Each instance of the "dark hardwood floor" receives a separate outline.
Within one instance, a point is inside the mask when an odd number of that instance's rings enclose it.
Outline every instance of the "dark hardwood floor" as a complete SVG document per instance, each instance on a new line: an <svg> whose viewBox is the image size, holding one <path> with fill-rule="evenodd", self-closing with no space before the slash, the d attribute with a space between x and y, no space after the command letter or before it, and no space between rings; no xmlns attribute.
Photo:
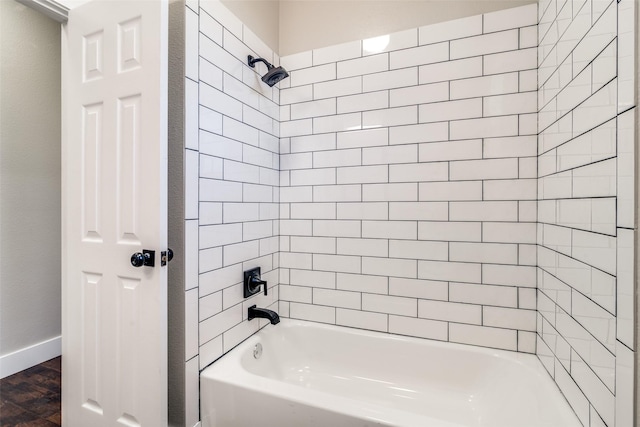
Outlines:
<svg viewBox="0 0 640 427"><path fill-rule="evenodd" d="M0 380L0 427L52 427L61 425L61 358L58 357L13 375Z"/></svg>

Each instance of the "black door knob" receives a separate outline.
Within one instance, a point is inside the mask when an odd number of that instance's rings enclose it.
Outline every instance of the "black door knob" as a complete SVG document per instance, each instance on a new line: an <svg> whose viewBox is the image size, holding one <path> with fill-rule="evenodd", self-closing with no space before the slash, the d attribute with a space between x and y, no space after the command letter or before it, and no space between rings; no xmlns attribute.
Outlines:
<svg viewBox="0 0 640 427"><path fill-rule="evenodd" d="M142 251L142 253L138 252L134 253L131 257L131 262L132 266L137 267L145 266L154 267L155 265L155 251L147 250L146 249Z"/></svg>
<svg viewBox="0 0 640 427"><path fill-rule="evenodd" d="M145 255L139 252L135 253L131 256L131 262L132 266L136 267L140 267L144 265L145 261Z"/></svg>

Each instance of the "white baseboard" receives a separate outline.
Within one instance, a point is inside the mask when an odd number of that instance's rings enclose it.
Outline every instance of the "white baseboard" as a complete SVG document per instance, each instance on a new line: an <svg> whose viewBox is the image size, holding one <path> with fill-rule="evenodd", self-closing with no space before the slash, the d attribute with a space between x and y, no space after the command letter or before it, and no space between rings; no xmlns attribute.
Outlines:
<svg viewBox="0 0 640 427"><path fill-rule="evenodd" d="M0 379L1 379L61 355L61 336L56 337L2 356L0 356Z"/></svg>

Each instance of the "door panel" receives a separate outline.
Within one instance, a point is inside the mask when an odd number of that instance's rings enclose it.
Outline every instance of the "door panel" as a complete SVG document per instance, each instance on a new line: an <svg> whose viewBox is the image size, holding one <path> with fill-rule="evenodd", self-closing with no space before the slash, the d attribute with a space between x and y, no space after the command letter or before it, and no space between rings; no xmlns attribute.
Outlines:
<svg viewBox="0 0 640 427"><path fill-rule="evenodd" d="M144 186L144 179L140 174L141 165L137 164L143 157L141 150L140 135L139 131L142 124L139 120L141 113L141 98L138 94L118 101L118 168L119 172L118 179L118 239L120 243L141 244L138 234L140 216L138 212L138 207L136 202L140 197L139 187Z"/></svg>
<svg viewBox="0 0 640 427"><path fill-rule="evenodd" d="M167 271L160 264L159 255L167 246L167 1L116 1L94 0L70 11L69 20L63 29L63 96L64 102L63 167L63 421L65 426L142 426L156 427L167 425ZM134 268L129 257L144 249L156 250L156 266Z"/></svg>

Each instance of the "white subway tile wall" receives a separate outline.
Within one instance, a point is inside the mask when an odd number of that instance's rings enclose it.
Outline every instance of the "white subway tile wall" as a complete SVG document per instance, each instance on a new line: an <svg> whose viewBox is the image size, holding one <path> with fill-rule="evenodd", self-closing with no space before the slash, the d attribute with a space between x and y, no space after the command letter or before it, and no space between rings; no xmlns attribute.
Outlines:
<svg viewBox="0 0 640 427"><path fill-rule="evenodd" d="M632 377L630 361L635 351L633 298L634 235L637 225L634 219L635 190L631 172L635 149L632 133L635 126L634 69L635 45L630 34L637 5L633 0L583 2L579 1L544 0L539 3L538 94L539 121L538 125L537 334L537 354L585 426L631 426L633 391L627 379Z"/></svg>
<svg viewBox="0 0 640 427"><path fill-rule="evenodd" d="M389 44L374 50L381 40L367 40L297 54L281 59L292 75L288 87L281 89L281 108L288 113L281 116L280 235L280 315L380 331L534 353L536 324L535 286L536 244L536 140L537 92L536 5L472 17L389 35Z"/></svg>
<svg viewBox="0 0 640 427"><path fill-rule="evenodd" d="M186 368L189 393L195 392L195 374L266 324L246 321L246 308L253 304L278 310L280 316L412 336L537 354L585 426L626 426L633 415L634 302L635 154L634 0L543 0L539 3L403 31L383 37L346 43L280 58L217 0L186 2L185 127ZM291 76L273 89L260 82L261 63L255 71L245 64L248 53L286 67ZM242 271L260 265L271 294L244 300L241 287ZM198 420L198 399L187 398L187 420Z"/></svg>
<svg viewBox="0 0 640 427"><path fill-rule="evenodd" d="M247 55L260 56L273 63L278 63L279 59L263 42L217 0L201 0L185 5L186 54L185 107L185 244L186 252L185 365L187 380L186 417L187 425L194 425L199 420L199 409L197 373L267 323L264 319L247 322L247 308L252 304L277 310L278 293L279 233L280 123L279 88L268 88L259 78L266 70L259 62L254 70L247 65ZM269 296L260 294L245 300L242 293L243 271L258 266L262 268L262 276L269 284ZM318 112L324 112L326 107L321 104L300 107L294 111L294 117L309 117ZM315 178L300 176L299 180Z"/></svg>

